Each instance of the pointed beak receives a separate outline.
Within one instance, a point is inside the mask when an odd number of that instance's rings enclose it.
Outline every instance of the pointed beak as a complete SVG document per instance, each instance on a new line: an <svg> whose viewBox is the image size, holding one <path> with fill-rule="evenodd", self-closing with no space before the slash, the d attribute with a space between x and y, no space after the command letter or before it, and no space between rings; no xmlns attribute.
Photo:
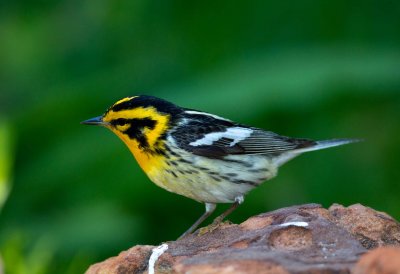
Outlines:
<svg viewBox="0 0 400 274"><path fill-rule="evenodd" d="M81 124L90 125L105 125L106 123L102 121L102 116L97 116L99 117L95 117L81 122Z"/></svg>

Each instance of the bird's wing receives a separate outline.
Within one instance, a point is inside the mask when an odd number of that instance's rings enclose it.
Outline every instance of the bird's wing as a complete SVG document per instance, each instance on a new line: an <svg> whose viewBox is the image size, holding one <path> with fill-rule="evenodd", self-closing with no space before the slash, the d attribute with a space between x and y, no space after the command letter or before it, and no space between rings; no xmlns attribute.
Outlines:
<svg viewBox="0 0 400 274"><path fill-rule="evenodd" d="M281 136L272 132L266 131L259 129L236 124L228 120L221 120L211 117L204 120L202 117L201 121L191 120L186 124L176 130L173 134L178 146L197 155L213 158L220 158L230 155L261 154L274 156L289 151L312 146L317 142L306 139L298 139Z"/></svg>

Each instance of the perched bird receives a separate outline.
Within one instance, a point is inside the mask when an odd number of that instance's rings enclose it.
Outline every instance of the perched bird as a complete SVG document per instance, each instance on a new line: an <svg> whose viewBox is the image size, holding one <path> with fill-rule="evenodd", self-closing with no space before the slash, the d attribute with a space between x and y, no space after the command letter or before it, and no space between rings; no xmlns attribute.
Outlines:
<svg viewBox="0 0 400 274"><path fill-rule="evenodd" d="M142 169L155 184L167 190L187 197L205 204L205 212L181 237L191 233L214 211L217 203L233 203L230 208L214 220L214 224L218 224L244 200L244 196L251 190L276 175L279 167L291 159L302 153L350 143L357 141L353 139L338 139L318 141L281 136L273 132L237 123L213 114L181 107L159 98L143 95L124 98L112 105L103 115L81 122L88 125L101 125L111 130L128 146Z"/></svg>

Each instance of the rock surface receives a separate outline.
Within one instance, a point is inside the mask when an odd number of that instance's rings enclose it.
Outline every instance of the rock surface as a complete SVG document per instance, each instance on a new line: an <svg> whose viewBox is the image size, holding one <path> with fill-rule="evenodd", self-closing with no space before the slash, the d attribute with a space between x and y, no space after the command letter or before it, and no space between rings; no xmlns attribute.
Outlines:
<svg viewBox="0 0 400 274"><path fill-rule="evenodd" d="M358 204L346 207L339 205L333 205L327 210L316 204L309 204L284 208L252 217L239 225L224 223L214 230L203 235L193 234L183 239L166 243L169 247L156 261L154 269L156 273L189 273L193 274L208 273L257 273L261 274L272 273L276 274L287 273L394 273L399 272L373 272L372 268L381 267L394 266L386 262L393 260L399 254L390 249L374 255L367 250L384 246L400 246L400 224L386 214ZM153 271L153 267L148 265L154 246L135 246L127 251L121 252L118 256L110 258L103 262L92 265L88 270L87 274L111 273L115 274L130 273L145 273Z"/></svg>
<svg viewBox="0 0 400 274"><path fill-rule="evenodd" d="M367 253L362 256L353 270L353 274L400 274L400 248L390 247L380 247Z"/></svg>

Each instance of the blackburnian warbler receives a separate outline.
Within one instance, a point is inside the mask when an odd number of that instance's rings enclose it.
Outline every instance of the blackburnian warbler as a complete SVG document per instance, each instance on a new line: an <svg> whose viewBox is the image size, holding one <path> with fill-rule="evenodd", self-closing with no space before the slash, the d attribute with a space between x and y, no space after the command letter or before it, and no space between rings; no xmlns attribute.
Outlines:
<svg viewBox="0 0 400 274"><path fill-rule="evenodd" d="M215 209L217 203L232 203L232 206L215 220L214 224L219 223L241 203L248 192L262 183L276 175L279 167L286 162L302 153L346 144L357 141L353 139L339 139L320 141L285 137L272 132L240 124L213 114L180 107L167 101L151 96L136 96L121 99L113 105L102 115L82 122L83 124L104 126L116 134L128 146L142 169L155 184L167 190L187 197L205 204L205 212L181 237L193 232Z"/></svg>

